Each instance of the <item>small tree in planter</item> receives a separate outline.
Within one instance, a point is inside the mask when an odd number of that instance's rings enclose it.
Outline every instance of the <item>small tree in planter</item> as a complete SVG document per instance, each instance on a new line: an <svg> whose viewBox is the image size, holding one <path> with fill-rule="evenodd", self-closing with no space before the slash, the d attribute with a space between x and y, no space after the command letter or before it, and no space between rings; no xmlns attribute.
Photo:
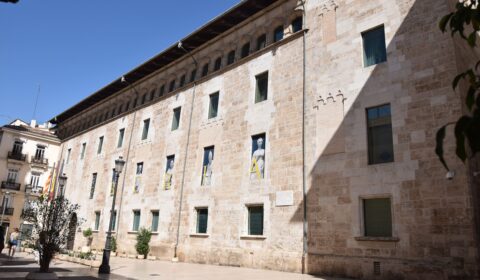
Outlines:
<svg viewBox="0 0 480 280"><path fill-rule="evenodd" d="M92 243L93 237L92 238L93 233L91 228L87 228L87 229L83 231L83 235L87 240L87 246L89 246L90 247Z"/></svg>
<svg viewBox="0 0 480 280"><path fill-rule="evenodd" d="M26 207L23 211L21 216L23 220L33 224L33 233L30 238L37 246L39 252L40 272L45 273L49 272L50 263L56 253L60 252L63 247L67 244L69 225L72 218L80 207L76 204L71 204L65 197L59 197L49 200L47 196L42 196L37 200L32 200L28 202Z"/></svg>
<svg viewBox="0 0 480 280"><path fill-rule="evenodd" d="M141 228L137 236L136 250L139 255L143 255L145 260L146 259L149 252L150 251L149 244L151 237L152 234L150 230L143 228Z"/></svg>
<svg viewBox="0 0 480 280"><path fill-rule="evenodd" d="M115 256L116 255L117 247L117 245L116 238L113 236L112 235L110 245L112 253L113 251Z"/></svg>

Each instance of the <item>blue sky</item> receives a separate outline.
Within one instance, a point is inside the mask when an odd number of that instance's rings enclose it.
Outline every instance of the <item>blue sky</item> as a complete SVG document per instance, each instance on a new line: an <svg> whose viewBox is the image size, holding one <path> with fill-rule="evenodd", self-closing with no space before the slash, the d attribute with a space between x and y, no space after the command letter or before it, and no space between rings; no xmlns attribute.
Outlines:
<svg viewBox="0 0 480 280"><path fill-rule="evenodd" d="M22 0L17 4L0 4L0 124L5 124L11 119L20 118L27 121L32 119L36 93L40 84L40 95L37 108L36 119L40 122L48 120L155 55L234 5L241 1L237 0L187 0L181 1L147 0L140 1L122 0Z"/></svg>

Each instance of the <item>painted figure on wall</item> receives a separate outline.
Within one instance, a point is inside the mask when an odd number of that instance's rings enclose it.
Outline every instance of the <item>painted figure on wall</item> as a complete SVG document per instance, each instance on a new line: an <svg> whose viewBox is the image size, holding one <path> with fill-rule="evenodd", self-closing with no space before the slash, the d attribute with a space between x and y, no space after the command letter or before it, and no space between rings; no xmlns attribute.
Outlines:
<svg viewBox="0 0 480 280"><path fill-rule="evenodd" d="M165 173L164 182L164 190L170 190L172 185L173 172L174 164L174 156L169 156L171 157L167 157L166 169Z"/></svg>
<svg viewBox="0 0 480 280"><path fill-rule="evenodd" d="M260 136L256 136L252 137L252 152L253 150L250 168L250 178L253 179L260 179L264 178L265 151L263 147L264 143L264 135L258 135Z"/></svg>
<svg viewBox="0 0 480 280"><path fill-rule="evenodd" d="M212 178L213 172L212 168L213 160L213 155L214 151L212 146L212 148L206 148L204 152L204 159L202 171L202 185L206 185L207 186L211 185Z"/></svg>

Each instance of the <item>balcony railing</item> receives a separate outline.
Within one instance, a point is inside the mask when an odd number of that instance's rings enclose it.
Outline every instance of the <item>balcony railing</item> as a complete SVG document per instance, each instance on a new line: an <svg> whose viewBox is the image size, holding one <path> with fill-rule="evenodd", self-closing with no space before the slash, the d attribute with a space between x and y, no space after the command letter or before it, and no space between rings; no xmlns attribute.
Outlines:
<svg viewBox="0 0 480 280"><path fill-rule="evenodd" d="M33 186L29 184L25 186L25 192L35 195L39 195L42 194L43 188L44 187L38 186Z"/></svg>
<svg viewBox="0 0 480 280"><path fill-rule="evenodd" d="M14 212L14 208L10 207L6 207L5 210L4 210L3 205L0 205L0 214L1 216L3 210L4 212L4 215L11 216L12 216Z"/></svg>
<svg viewBox="0 0 480 280"><path fill-rule="evenodd" d="M40 165L44 165L48 166L48 159L41 157L43 158L37 158L39 157L32 156L31 159L31 163L34 164Z"/></svg>
<svg viewBox="0 0 480 280"><path fill-rule="evenodd" d="M13 182L6 181L2 181L1 186L2 189L13 190L19 191L22 184Z"/></svg>
<svg viewBox="0 0 480 280"><path fill-rule="evenodd" d="M11 159L19 161L25 161L26 159L26 155L21 153L11 151L9 152L8 153L8 159Z"/></svg>

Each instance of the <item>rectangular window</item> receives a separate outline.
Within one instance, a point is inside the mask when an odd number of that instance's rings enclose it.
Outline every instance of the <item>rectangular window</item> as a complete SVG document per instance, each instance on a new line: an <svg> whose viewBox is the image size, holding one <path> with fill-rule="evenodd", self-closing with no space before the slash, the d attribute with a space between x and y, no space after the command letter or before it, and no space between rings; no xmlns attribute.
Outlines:
<svg viewBox="0 0 480 280"><path fill-rule="evenodd" d="M70 160L71 153L71 149L70 147L67 151L67 155L66 162L68 164Z"/></svg>
<svg viewBox="0 0 480 280"><path fill-rule="evenodd" d="M209 64L208 63L204 64L204 65L202 69L202 77L204 77L208 74L209 68Z"/></svg>
<svg viewBox="0 0 480 280"><path fill-rule="evenodd" d="M142 175L143 173L143 166L144 166L143 162L139 162L138 164L137 162L136 175Z"/></svg>
<svg viewBox="0 0 480 280"><path fill-rule="evenodd" d="M135 232L139 230L140 222L140 217L141 213L140 210L133 210L133 220L132 231L136 231Z"/></svg>
<svg viewBox="0 0 480 280"><path fill-rule="evenodd" d="M150 123L150 119L147 119L143 121L143 125L142 138L140 139L145 140L148 138L149 127Z"/></svg>
<svg viewBox="0 0 480 280"><path fill-rule="evenodd" d="M7 178L7 182L12 183L16 183L18 174L18 170L13 169L9 169L8 171Z"/></svg>
<svg viewBox="0 0 480 280"><path fill-rule="evenodd" d="M173 80L170 82L169 88L169 92L171 92L175 90L175 82L177 81Z"/></svg>
<svg viewBox="0 0 480 280"><path fill-rule="evenodd" d="M123 144L125 129L123 128L119 130L119 134L117 144L117 148L121 148L123 145Z"/></svg>
<svg viewBox="0 0 480 280"><path fill-rule="evenodd" d="M248 42L242 46L241 53L241 58L244 58L248 56L250 52L250 43Z"/></svg>
<svg viewBox="0 0 480 280"><path fill-rule="evenodd" d="M81 155L81 159L84 159L85 154L86 150L86 143L84 143L82 144Z"/></svg>
<svg viewBox="0 0 480 280"><path fill-rule="evenodd" d="M152 218L151 231L154 232L158 232L159 218L159 211L152 211Z"/></svg>
<svg viewBox="0 0 480 280"><path fill-rule="evenodd" d="M92 179L90 193L90 199L93 199L95 190L96 183L97 177L97 173L93 173L92 175Z"/></svg>
<svg viewBox="0 0 480 280"><path fill-rule="evenodd" d="M292 21L292 29L293 33L295 33L301 30L302 30L303 20L303 19L301 16L296 18Z"/></svg>
<svg viewBox="0 0 480 280"><path fill-rule="evenodd" d="M145 104L147 96L146 92L142 97L141 103L142 105Z"/></svg>
<svg viewBox="0 0 480 280"><path fill-rule="evenodd" d="M249 206L248 209L248 235L263 235L263 222L264 216L263 206Z"/></svg>
<svg viewBox="0 0 480 280"><path fill-rule="evenodd" d="M256 76L256 84L255 99L255 103L261 102L267 100L268 94L268 72L266 72Z"/></svg>
<svg viewBox="0 0 480 280"><path fill-rule="evenodd" d="M217 92L210 95L209 109L208 116L209 119L217 117L218 111L219 96L219 92Z"/></svg>
<svg viewBox="0 0 480 280"><path fill-rule="evenodd" d="M15 141L13 147L12 153L15 154L22 154L23 146L23 142L19 141Z"/></svg>
<svg viewBox="0 0 480 280"><path fill-rule="evenodd" d="M160 87L159 94L160 97L164 95L165 89L165 85L163 85Z"/></svg>
<svg viewBox="0 0 480 280"><path fill-rule="evenodd" d="M235 59L235 50L233 50L229 52L227 58L227 65L229 65L233 63L234 63Z"/></svg>
<svg viewBox="0 0 480 280"><path fill-rule="evenodd" d="M364 235L368 237L392 237L392 226L391 207L391 203L390 198L376 198L374 199L363 199L364 228Z"/></svg>
<svg viewBox="0 0 480 280"><path fill-rule="evenodd" d="M44 159L45 150L45 146L39 145L37 145L37 148L35 154L35 159L40 160Z"/></svg>
<svg viewBox="0 0 480 280"><path fill-rule="evenodd" d="M185 74L181 76L180 81L179 87L183 87L185 84L186 77Z"/></svg>
<svg viewBox="0 0 480 280"><path fill-rule="evenodd" d="M105 136L100 136L102 137L99 137L98 147L97 150L97 154L101 154L102 152L104 137Z"/></svg>
<svg viewBox="0 0 480 280"><path fill-rule="evenodd" d="M116 223L117 217L117 213L116 209L113 213L112 218L112 225L111 230L114 231L116 230Z"/></svg>
<svg viewBox="0 0 480 280"><path fill-rule="evenodd" d="M191 71L190 82L191 82L195 81L196 77L197 69L195 69Z"/></svg>
<svg viewBox="0 0 480 280"><path fill-rule="evenodd" d="M99 230L100 222L100 213L101 212L97 211L95 213L95 219L94 230L97 231Z"/></svg>
<svg viewBox="0 0 480 280"><path fill-rule="evenodd" d="M367 116L368 136L368 150L369 164L374 164L392 162L394 161L391 115L390 105L389 104L376 107L367 108L366 112Z"/></svg>
<svg viewBox="0 0 480 280"><path fill-rule="evenodd" d="M214 146L212 146L204 148L204 154L202 168L202 176L201 185L203 186L207 186L211 185L211 183L213 172L212 167L214 155Z"/></svg>
<svg viewBox="0 0 480 280"><path fill-rule="evenodd" d="M196 233L202 234L206 234L207 233L208 219L208 208L198 208L196 209L197 215L197 220Z"/></svg>
<svg viewBox="0 0 480 280"><path fill-rule="evenodd" d="M266 47L266 35L264 34L260 36L257 39L257 50L260 50Z"/></svg>
<svg viewBox="0 0 480 280"><path fill-rule="evenodd" d="M216 71L220 70L222 62L222 61L221 57L219 57L215 60L214 67L214 71Z"/></svg>
<svg viewBox="0 0 480 280"><path fill-rule="evenodd" d="M178 129L180 124L181 107L178 107L173 110L172 128L171 130L173 131Z"/></svg>
<svg viewBox="0 0 480 280"><path fill-rule="evenodd" d="M278 26L274 31L274 42L277 42L283 39L284 35L284 27L282 26Z"/></svg>
<svg viewBox="0 0 480 280"><path fill-rule="evenodd" d="M30 185L32 189L33 190L34 190L40 187L40 174L38 173L32 173L31 176Z"/></svg>
<svg viewBox="0 0 480 280"><path fill-rule="evenodd" d="M362 33L363 45L364 62L364 66L366 67L377 64L383 62L387 61L386 47L384 27L383 25Z"/></svg>

